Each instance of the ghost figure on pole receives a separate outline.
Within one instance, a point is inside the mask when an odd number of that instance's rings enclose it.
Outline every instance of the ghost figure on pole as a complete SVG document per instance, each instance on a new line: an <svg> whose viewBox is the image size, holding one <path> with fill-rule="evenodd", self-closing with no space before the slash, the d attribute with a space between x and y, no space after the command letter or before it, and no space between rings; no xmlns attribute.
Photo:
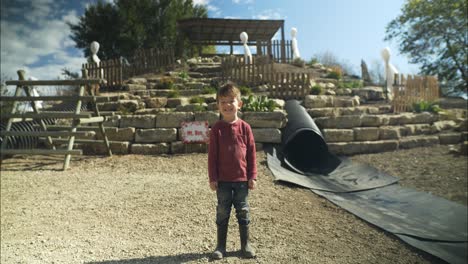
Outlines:
<svg viewBox="0 0 468 264"><path fill-rule="evenodd" d="M97 57L97 53L98 51L100 46L98 42L94 41L90 44L90 48L92 56L93 57L91 57L94 63L95 62L99 68L100 65L100 60L98 56ZM104 77L104 73L102 68L100 71L100 76L98 77L102 78Z"/></svg>
<svg viewBox="0 0 468 264"><path fill-rule="evenodd" d="M387 94L387 99L392 100L393 98L393 88L392 90L394 79L394 74L398 74L398 70L389 62L390 56L391 55L389 47L385 47L381 52L381 55L384 61L385 65L385 73L386 85L385 90Z"/></svg>
<svg viewBox="0 0 468 264"><path fill-rule="evenodd" d="M251 52L247 44L248 39L248 35L246 32L242 32L240 35L240 39L243 44L244 50L244 60L245 64L251 64L252 62L252 57Z"/></svg>
<svg viewBox="0 0 468 264"><path fill-rule="evenodd" d="M293 28L291 28L292 47L293 55L293 60L298 59L300 59L300 53L298 48L296 36L297 32L297 30L294 26Z"/></svg>

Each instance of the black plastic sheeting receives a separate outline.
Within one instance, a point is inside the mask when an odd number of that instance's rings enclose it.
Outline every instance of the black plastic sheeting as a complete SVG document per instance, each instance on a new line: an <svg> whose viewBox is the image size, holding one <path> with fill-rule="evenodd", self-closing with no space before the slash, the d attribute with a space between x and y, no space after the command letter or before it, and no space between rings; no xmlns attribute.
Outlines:
<svg viewBox="0 0 468 264"><path fill-rule="evenodd" d="M297 100L291 100L286 102L285 109L288 115L288 122L282 133L282 153L284 156L284 162L295 171L302 174L308 175L316 173L327 174L333 171L340 163L340 159L328 151L328 147L319 129L311 118L304 118L304 116L310 116Z"/></svg>
<svg viewBox="0 0 468 264"><path fill-rule="evenodd" d="M288 124L284 130L281 151L272 150L267 156L269 167L276 179L300 185L309 188L314 192L368 222L392 233L407 243L451 263L466 263L468 251L468 211L467 207L429 194L402 187L396 184L398 179L367 165L352 163L349 159L339 158L328 152L328 148L320 131L312 119L298 101L293 100L286 103L285 108L288 115Z"/></svg>
<svg viewBox="0 0 468 264"><path fill-rule="evenodd" d="M395 183L399 180L398 179L380 171L375 168L365 164L352 163L348 158L340 158L341 162L336 169L327 175L323 175L315 173L308 173L308 175L303 175L290 170L288 168L287 164L281 164L281 159L274 148L271 154L266 155L269 168L273 173L276 180L289 182L308 188L332 192L351 192L371 189L380 187Z"/></svg>

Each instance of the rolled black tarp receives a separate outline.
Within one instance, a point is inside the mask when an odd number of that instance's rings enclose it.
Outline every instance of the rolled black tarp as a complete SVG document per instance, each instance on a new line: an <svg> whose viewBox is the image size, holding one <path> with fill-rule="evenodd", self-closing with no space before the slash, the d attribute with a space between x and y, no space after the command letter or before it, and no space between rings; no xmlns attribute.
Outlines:
<svg viewBox="0 0 468 264"><path fill-rule="evenodd" d="M301 106L299 101L295 100L288 100L284 107L288 116L288 122L282 133L282 153L284 161L291 169L301 174L308 175L317 173L326 175L336 169L339 165L341 161L338 157L328 151L327 145L320 130L305 109Z"/></svg>

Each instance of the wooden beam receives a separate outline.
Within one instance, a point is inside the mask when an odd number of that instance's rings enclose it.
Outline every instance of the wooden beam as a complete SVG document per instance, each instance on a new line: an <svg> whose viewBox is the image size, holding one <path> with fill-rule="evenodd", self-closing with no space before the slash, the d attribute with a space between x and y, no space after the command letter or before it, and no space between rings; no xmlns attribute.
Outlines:
<svg viewBox="0 0 468 264"><path fill-rule="evenodd" d="M105 79L74 79L72 80L14 80L6 81L6 85L28 86L58 86L65 85L74 86L78 85L97 84L101 84L105 83ZM35 88L39 88L41 87L37 87Z"/></svg>
<svg viewBox="0 0 468 264"><path fill-rule="evenodd" d="M7 118L24 118L22 119L29 118L37 119L58 118L85 118L89 118L93 115L89 114L77 114L69 112L44 112L46 111L39 113L27 112L29 113L19 113L7 114L3 114L2 117Z"/></svg>
<svg viewBox="0 0 468 264"><path fill-rule="evenodd" d="M0 131L0 135L3 136L24 136L43 137L47 136L58 137L79 136L92 136L96 135L96 132L92 131L78 131L74 132L64 131Z"/></svg>
<svg viewBox="0 0 468 264"><path fill-rule="evenodd" d="M105 121L105 117L103 116L99 116L95 117L83 118L79 119L79 124L83 124L96 123L103 122Z"/></svg>
<svg viewBox="0 0 468 264"><path fill-rule="evenodd" d="M94 101L93 96L80 96L82 97L76 96L42 96L34 97L36 96L28 97L22 96L18 97L10 96L0 96L0 101L54 101L75 101L79 100L86 101ZM101 102L107 102L112 101L112 98L107 96L96 96L96 101Z"/></svg>
<svg viewBox="0 0 468 264"><path fill-rule="evenodd" d="M82 155L82 150L77 149L73 150L55 149L56 150L50 149L4 149L6 150L2 150L2 155L21 155L19 154L28 155L78 155Z"/></svg>

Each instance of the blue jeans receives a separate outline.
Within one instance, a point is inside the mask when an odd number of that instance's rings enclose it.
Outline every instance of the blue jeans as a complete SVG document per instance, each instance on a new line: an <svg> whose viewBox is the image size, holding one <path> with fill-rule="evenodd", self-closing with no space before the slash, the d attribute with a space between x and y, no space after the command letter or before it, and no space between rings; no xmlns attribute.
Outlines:
<svg viewBox="0 0 468 264"><path fill-rule="evenodd" d="M217 197L218 202L217 206L216 223L218 225L227 225L229 221L231 210L233 204L236 210L236 215L239 225L247 225L250 223L249 212L250 211L248 201L248 182L218 182Z"/></svg>

